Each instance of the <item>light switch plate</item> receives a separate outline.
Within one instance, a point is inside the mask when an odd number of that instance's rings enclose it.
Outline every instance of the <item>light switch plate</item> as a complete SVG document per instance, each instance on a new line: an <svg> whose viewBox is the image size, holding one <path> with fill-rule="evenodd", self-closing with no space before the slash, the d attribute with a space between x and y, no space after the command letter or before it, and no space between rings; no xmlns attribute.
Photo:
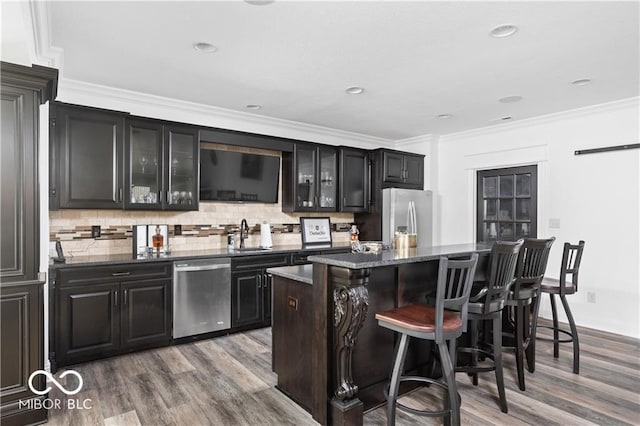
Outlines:
<svg viewBox="0 0 640 426"><path fill-rule="evenodd" d="M99 238L101 235L101 225L91 226L91 236L94 238Z"/></svg>

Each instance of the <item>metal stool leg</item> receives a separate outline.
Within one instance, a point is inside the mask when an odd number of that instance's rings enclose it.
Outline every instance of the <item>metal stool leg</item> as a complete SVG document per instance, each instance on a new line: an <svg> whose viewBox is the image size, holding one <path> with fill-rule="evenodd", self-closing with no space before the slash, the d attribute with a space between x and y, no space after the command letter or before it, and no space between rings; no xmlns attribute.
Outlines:
<svg viewBox="0 0 640 426"><path fill-rule="evenodd" d="M531 332L527 348L527 359L528 369L530 373L535 373L536 343L537 327L540 304L540 298L541 294L539 290L537 294L533 300L531 324Z"/></svg>
<svg viewBox="0 0 640 426"><path fill-rule="evenodd" d="M573 346L573 371L575 374L579 374L579 345L577 329L570 309L567 301L565 296L560 296L561 301L563 305L569 324L571 331L571 335Z"/></svg>
<svg viewBox="0 0 640 426"><path fill-rule="evenodd" d="M516 336L515 340L516 362L519 389L525 392L524 373L524 347L523 349L524 341L524 323L525 319L524 312L524 307L522 302L517 302L517 305L515 309L516 321Z"/></svg>
<svg viewBox="0 0 640 426"><path fill-rule="evenodd" d="M554 294L550 294L551 307L552 311L553 329L553 340L554 358L559 358L559 330L557 310Z"/></svg>
<svg viewBox="0 0 640 426"><path fill-rule="evenodd" d="M494 361L496 381L498 389L501 409L502 412L507 413L508 410L504 385L502 358L502 344L501 340L502 332L502 323L500 318L497 317L492 320L493 326L493 347Z"/></svg>
<svg viewBox="0 0 640 426"><path fill-rule="evenodd" d="M451 410L450 417L450 423L455 426L460 426L460 405L459 405L457 389L455 379L455 374L446 343L437 343L440 356L443 375L447 386L449 406ZM455 348L455 341L452 341L451 345Z"/></svg>
<svg viewBox="0 0 640 426"><path fill-rule="evenodd" d="M470 344L471 348L478 348L478 321L474 319L470 321ZM478 356L477 351L471 351L471 366L476 368L478 361ZM477 371L473 373L469 373L472 375L472 381L473 385L478 386L478 376Z"/></svg>
<svg viewBox="0 0 640 426"><path fill-rule="evenodd" d="M395 426L396 404L400 380L399 380L404 368L405 357L409 341L409 336L405 334L401 334L401 338L396 347L396 352L390 385L389 394L387 402L387 422L388 426Z"/></svg>

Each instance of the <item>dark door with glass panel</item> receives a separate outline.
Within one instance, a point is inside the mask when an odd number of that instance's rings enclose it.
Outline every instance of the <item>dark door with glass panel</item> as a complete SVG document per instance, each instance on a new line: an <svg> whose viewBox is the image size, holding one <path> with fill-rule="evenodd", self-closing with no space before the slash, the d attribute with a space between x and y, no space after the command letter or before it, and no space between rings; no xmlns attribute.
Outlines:
<svg viewBox="0 0 640 426"><path fill-rule="evenodd" d="M522 166L522 167L477 171L477 242L504 241L514 241L521 238L535 238L537 234L537 166Z"/></svg>

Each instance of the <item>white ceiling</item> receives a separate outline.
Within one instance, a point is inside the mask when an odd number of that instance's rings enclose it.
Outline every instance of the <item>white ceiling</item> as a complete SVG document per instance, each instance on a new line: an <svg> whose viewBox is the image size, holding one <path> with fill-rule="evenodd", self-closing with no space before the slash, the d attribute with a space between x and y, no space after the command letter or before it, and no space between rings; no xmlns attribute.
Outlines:
<svg viewBox="0 0 640 426"><path fill-rule="evenodd" d="M239 0L223 2L51 2L50 39L55 47L63 48L63 78L135 91L394 140L429 134L444 134L498 124L501 117L510 116L517 120L637 96L639 92L639 2L394 2L302 2L276 1L268 5L255 6ZM492 38L487 33L500 24L516 24L520 30L510 38ZM191 46L197 42L210 42L219 48L216 53L199 53ZM366 88L362 95L347 95L344 90L352 85ZM499 98L518 95L523 97L518 103L500 103ZM592 79L591 85L575 86L569 82L584 78ZM246 110L248 104L263 105L260 111ZM440 114L452 114L449 120L434 118Z"/></svg>

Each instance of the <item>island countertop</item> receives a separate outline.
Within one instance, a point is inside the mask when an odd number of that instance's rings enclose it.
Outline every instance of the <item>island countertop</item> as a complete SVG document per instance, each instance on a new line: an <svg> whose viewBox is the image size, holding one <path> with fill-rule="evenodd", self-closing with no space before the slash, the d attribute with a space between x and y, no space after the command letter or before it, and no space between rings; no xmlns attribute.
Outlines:
<svg viewBox="0 0 640 426"><path fill-rule="evenodd" d="M462 256L474 253L488 253L491 249L491 245L483 243L472 243L468 244L463 244L412 248L400 250L389 250L383 251L377 254L369 253L347 253L309 256L308 260L312 262L353 269L371 268L385 266L390 266L410 263L423 262L437 259L442 256L450 257L453 256Z"/></svg>
<svg viewBox="0 0 640 426"><path fill-rule="evenodd" d="M311 285L313 282L313 269L312 265L298 265L296 266L291 266L279 267L271 268L267 269L267 273L277 276L289 279L303 283Z"/></svg>

